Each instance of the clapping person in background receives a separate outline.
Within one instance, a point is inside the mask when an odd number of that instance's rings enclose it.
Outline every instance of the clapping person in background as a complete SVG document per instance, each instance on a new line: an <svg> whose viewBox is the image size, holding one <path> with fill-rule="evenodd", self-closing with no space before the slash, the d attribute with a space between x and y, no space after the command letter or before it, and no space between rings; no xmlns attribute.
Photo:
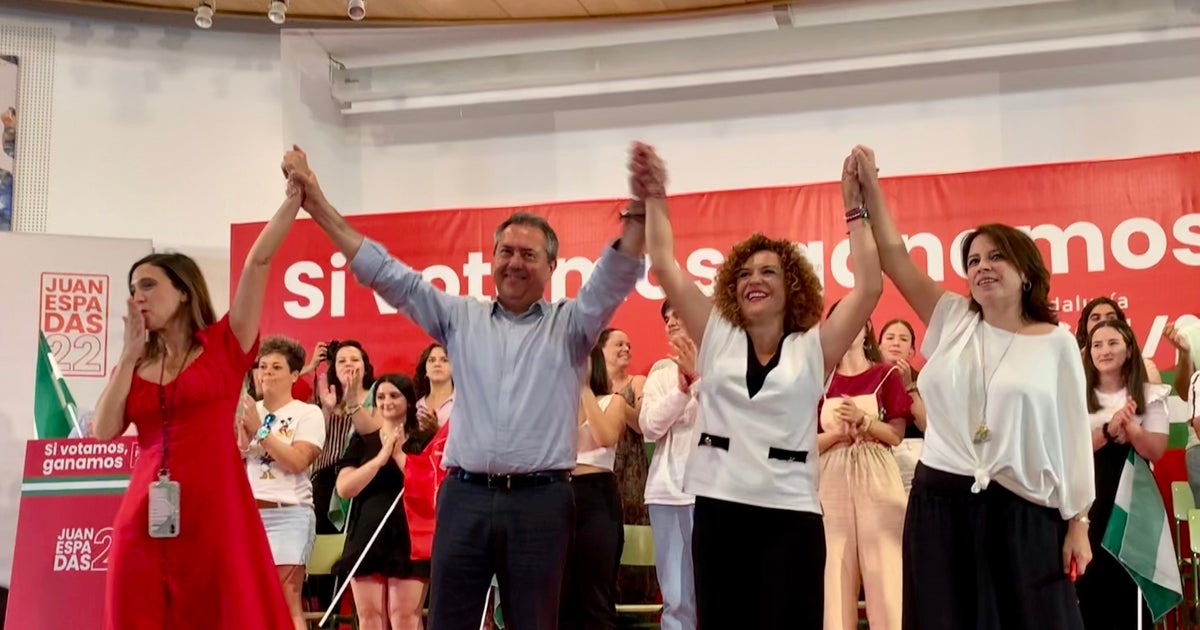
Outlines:
<svg viewBox="0 0 1200 630"><path fill-rule="evenodd" d="M624 542L621 499L614 471L617 455L617 444L627 431L626 420L629 409L624 397L613 393L605 356L599 345L592 351L587 381L582 389L579 416L577 464L572 473L571 485L576 507L575 532L565 580L558 630L617 629L616 603L617 573Z"/></svg>
<svg viewBox="0 0 1200 630"><path fill-rule="evenodd" d="M648 163L646 237L654 274L698 347L697 372L700 377L699 444L688 462L684 487L697 496L692 544L699 626L704 628L815 629L823 626L825 541L817 489L817 407L825 381L867 321L883 289L868 213L862 207L857 163L848 157L843 164L844 217L850 238L854 286L833 315L823 323L821 281L793 243L756 234L735 246L718 271L713 305L675 261L673 232L665 197L666 174L657 156L649 150L643 159Z"/></svg>
<svg viewBox="0 0 1200 630"><path fill-rule="evenodd" d="M884 361L897 367L910 400L909 422L905 423L904 440L892 449L906 494L911 490L912 480L920 455L927 418L924 402L921 398L917 383L919 372L911 363L916 347L916 337L913 325L901 317L889 321L880 330L879 348Z"/></svg>
<svg viewBox="0 0 1200 630"><path fill-rule="evenodd" d="M899 368L883 361L869 319L835 368L818 407L820 464L819 496L823 511L827 554L825 572L825 630L852 630L858 626L857 602L861 588L865 589L866 613L874 630L899 630L901 623L902 575L901 568L902 532L907 498L891 448L900 445L911 402L905 390ZM831 317L839 306L837 302L828 310Z"/></svg>
<svg viewBox="0 0 1200 630"><path fill-rule="evenodd" d="M448 423L452 414L455 392L452 367L446 349L440 344L434 343L425 348L418 360L415 373L415 384L418 396L417 407L419 423L436 431Z"/></svg>
<svg viewBox="0 0 1200 630"><path fill-rule="evenodd" d="M409 450L419 450L409 445L410 435L417 430L416 395L412 381L401 374L388 374L380 377L374 389L376 413L366 418L370 425L354 432L344 455L337 462L337 493L352 500L343 555L334 571L345 578L361 558L351 583L360 629L368 630L415 630L422 627L422 613L428 582L430 565L428 560L412 560L412 542L405 509L396 502L406 483L404 472ZM372 544L371 539L378 529L379 534Z"/></svg>
<svg viewBox="0 0 1200 630"><path fill-rule="evenodd" d="M1197 404L1196 396L1200 381L1200 372L1196 372L1191 357L1191 343L1188 337L1189 328L1194 329L1197 324L1181 329L1176 321L1166 325L1163 335L1177 352L1177 357L1173 381L1174 389L1179 397L1188 404L1189 413L1188 418L1191 429L1188 433L1188 439L1185 452L1185 463L1188 482L1194 497L1200 496L1200 408Z"/></svg>
<svg viewBox="0 0 1200 630"><path fill-rule="evenodd" d="M1058 326L1048 298L1050 274L1035 243L1027 234L1005 225L989 224L976 228L962 241L961 264L967 275L969 297L945 290L915 264L888 209L871 149L860 147L854 150L866 203L871 211L883 269L928 329L922 351L928 360L917 381L930 416L911 492L903 532L904 630L962 630L969 627L997 630L1080 630L1083 621L1069 576L1073 564L1082 575L1091 559L1087 514L1095 495L1083 370L1074 338Z"/></svg>
<svg viewBox="0 0 1200 630"><path fill-rule="evenodd" d="M418 360L414 382L417 399L416 428L410 433L404 449L407 454L404 469L404 507L412 543L411 558L414 562L428 563L432 556L432 546L436 525L437 495L448 473L442 464L451 425L454 391L452 368L444 347L435 343L425 349Z"/></svg>
<svg viewBox="0 0 1200 630"><path fill-rule="evenodd" d="M336 477L334 465L344 452L352 431L371 430L374 425L370 417L368 395L374 380L374 368L368 355L359 342L352 340L329 342L326 354L331 357L323 378L315 378L315 391L326 419L326 440L321 452L313 467L312 480L314 491L314 505L317 516L317 535L334 534L341 530L341 525L330 520L331 508L335 505L334 492ZM331 511L340 513L340 508Z"/></svg>
<svg viewBox="0 0 1200 630"><path fill-rule="evenodd" d="M154 253L132 264L128 279L129 293L123 352L97 402L93 430L98 439L114 439L136 424L140 453L116 517L106 580L105 627L111 630L145 630L165 628L237 628L245 630L278 630L292 625L260 516L255 508L243 461L229 433L228 416L236 409L246 373L257 357L258 331L270 263L294 221L304 197L299 182L289 179L287 197L250 248L227 317L217 320L202 273L192 258L176 253ZM150 518L151 483L160 505L170 505L177 496L178 522Z"/></svg>
<svg viewBox="0 0 1200 630"><path fill-rule="evenodd" d="M650 373L646 380L639 422L645 440L655 444L645 491L645 498L653 531L657 577L663 599L662 630L693 630L697 627L695 594L691 548L695 497L684 491L683 484L685 467L698 437L696 433L698 378L696 371L696 349L669 301L664 300L661 311L673 355Z"/></svg>
<svg viewBox="0 0 1200 630"><path fill-rule="evenodd" d="M1100 296L1089 301L1080 312L1080 316L1075 331L1075 337L1082 354L1086 357L1088 336L1098 323L1114 319L1128 323L1126 313L1114 299L1104 296ZM1161 375L1157 367L1149 357L1142 357L1149 384L1162 384Z"/></svg>
<svg viewBox="0 0 1200 630"><path fill-rule="evenodd" d="M278 575L296 630L306 629L301 602L301 591L314 540L316 519L313 508L313 496L309 470L325 441L325 422L319 407L292 398L292 389L303 367L305 355L303 348L293 340L281 337L267 337L260 346L256 379L261 395L259 400L248 394L244 395L237 419L237 441L246 462L246 473L265 528Z"/></svg>
<svg viewBox="0 0 1200 630"><path fill-rule="evenodd" d="M617 328L607 328L601 334L596 346L602 350L611 385L611 393L621 396L625 401L625 421L627 430L622 432L616 448L615 471L623 513L622 522L628 525L648 526L650 521L644 497L650 463L638 421L646 376L629 373L633 350L627 333ZM653 569L649 567L619 566L616 596L622 603L636 603L655 602L659 600L658 585Z"/></svg>
<svg viewBox="0 0 1200 630"><path fill-rule="evenodd" d="M1085 349L1084 362L1094 457L1096 499L1089 512L1091 523L1088 534L1095 555L1088 571L1078 579L1077 590L1085 627L1089 630L1138 628L1139 606L1143 608L1141 628L1148 630L1153 626L1153 618L1140 597L1138 586L1124 567L1112 554L1099 551L1114 508L1117 491L1131 451L1151 464L1161 458L1167 447L1169 427L1166 399L1170 390L1168 386L1149 383L1140 351L1133 332L1124 320L1111 318L1092 326ZM1148 490L1158 495L1156 486ZM1131 491L1140 492L1135 484Z"/></svg>

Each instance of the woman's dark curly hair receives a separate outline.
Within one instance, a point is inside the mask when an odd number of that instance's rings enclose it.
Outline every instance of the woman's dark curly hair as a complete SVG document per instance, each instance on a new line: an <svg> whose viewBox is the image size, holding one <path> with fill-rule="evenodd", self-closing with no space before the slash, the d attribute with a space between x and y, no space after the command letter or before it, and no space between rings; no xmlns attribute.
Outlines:
<svg viewBox="0 0 1200 630"><path fill-rule="evenodd" d="M823 288L811 264L797 249L795 243L782 239L771 239L760 233L756 233L733 247L718 271L715 287L715 303L722 316L737 326L745 328L745 322L737 301L737 277L740 270L753 255L761 251L771 251L779 257L785 290L784 334L806 331L820 321L823 311Z"/></svg>

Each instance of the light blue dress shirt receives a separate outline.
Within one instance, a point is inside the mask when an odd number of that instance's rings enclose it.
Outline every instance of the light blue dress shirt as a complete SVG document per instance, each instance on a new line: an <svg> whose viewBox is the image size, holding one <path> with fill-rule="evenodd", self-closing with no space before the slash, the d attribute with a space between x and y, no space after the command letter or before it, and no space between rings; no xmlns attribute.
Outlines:
<svg viewBox="0 0 1200 630"><path fill-rule="evenodd" d="M550 470L572 470L576 462L577 418L582 380L592 347L614 313L644 272L644 260L623 254L615 246L606 248L577 297L549 303L541 299L523 314L511 314L497 302L447 294L424 280L421 273L391 256L378 242L366 239L350 265L354 276L445 346L453 364L455 387L454 417L442 465L477 473L516 474Z"/></svg>

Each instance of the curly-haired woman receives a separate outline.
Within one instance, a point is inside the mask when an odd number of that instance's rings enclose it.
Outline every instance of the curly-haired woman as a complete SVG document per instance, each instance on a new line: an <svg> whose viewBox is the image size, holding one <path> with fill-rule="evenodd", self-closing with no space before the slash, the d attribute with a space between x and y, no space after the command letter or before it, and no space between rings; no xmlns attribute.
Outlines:
<svg viewBox="0 0 1200 630"><path fill-rule="evenodd" d="M696 496L692 549L699 625L710 628L822 628L824 604L825 539L817 490L817 407L827 377L862 329L882 292L882 280L874 240L862 202L855 162L848 157L843 166L842 187L856 283L834 314L822 323L823 293L819 278L792 242L756 234L734 247L718 272L713 305L675 262L672 229L664 197L665 176L659 158L647 151L648 166L635 164L647 205L647 247L655 275L699 349L697 367L700 378L699 444L688 463L684 486Z"/></svg>

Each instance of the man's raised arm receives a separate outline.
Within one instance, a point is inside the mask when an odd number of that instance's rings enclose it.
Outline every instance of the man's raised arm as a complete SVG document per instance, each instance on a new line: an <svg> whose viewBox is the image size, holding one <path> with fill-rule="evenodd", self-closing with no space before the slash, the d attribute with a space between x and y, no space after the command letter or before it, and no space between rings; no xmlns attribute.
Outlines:
<svg viewBox="0 0 1200 630"><path fill-rule="evenodd" d="M633 289L644 271L645 219L645 198L665 195L665 170L651 148L640 143L634 143L630 161L630 187L634 199L621 215L623 226L619 242L603 251L591 275L581 288L574 306L573 321L590 344L594 342L603 328L608 324L616 310Z"/></svg>
<svg viewBox="0 0 1200 630"><path fill-rule="evenodd" d="M397 308L438 342L444 343L464 298L448 295L423 280L422 274L389 254L382 245L365 237L350 225L326 198L314 174L309 167L305 153L296 145L284 157L282 168L285 176L302 186L304 191L303 208L351 263L351 269L359 283L372 289L390 305Z"/></svg>

